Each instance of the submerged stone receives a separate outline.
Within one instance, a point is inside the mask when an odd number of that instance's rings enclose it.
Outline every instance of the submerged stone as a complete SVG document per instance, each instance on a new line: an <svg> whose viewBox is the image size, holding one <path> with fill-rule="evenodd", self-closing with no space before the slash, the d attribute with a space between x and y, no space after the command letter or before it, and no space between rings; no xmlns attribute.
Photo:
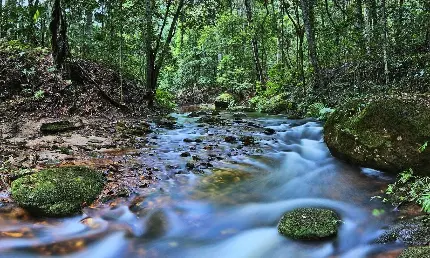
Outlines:
<svg viewBox="0 0 430 258"><path fill-rule="evenodd" d="M285 213L278 224L278 232L287 237L297 240L319 240L336 236L340 222L338 215L332 210L316 208L301 208Z"/></svg>
<svg viewBox="0 0 430 258"><path fill-rule="evenodd" d="M103 175L99 172L86 167L75 166L49 169L42 170L37 173L20 178L12 182L11 190L13 199L21 206L37 216L59 217L71 215L80 212L82 204L91 204L97 198L103 187Z"/></svg>
<svg viewBox="0 0 430 258"><path fill-rule="evenodd" d="M419 148L430 140L430 98L421 95L413 96L389 97L382 97L371 99L354 100L337 109L329 118L324 127L325 134L324 138L333 156L340 158L357 165L393 173L398 173L410 168L417 174L430 175L430 148Z"/></svg>

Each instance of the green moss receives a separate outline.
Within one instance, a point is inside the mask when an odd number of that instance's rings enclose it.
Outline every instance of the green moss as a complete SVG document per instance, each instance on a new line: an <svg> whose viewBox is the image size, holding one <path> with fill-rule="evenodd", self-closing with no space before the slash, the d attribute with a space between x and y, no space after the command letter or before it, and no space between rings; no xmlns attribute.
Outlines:
<svg viewBox="0 0 430 258"><path fill-rule="evenodd" d="M220 95L215 99L215 108L218 109L226 109L234 105L235 101L234 97L230 94L228 93L224 93Z"/></svg>
<svg viewBox="0 0 430 258"><path fill-rule="evenodd" d="M66 216L79 212L83 203L89 204L94 201L103 188L103 175L97 171L84 167L75 166L73 167L68 167L49 169L43 170L35 174L20 178L12 182L12 196L18 204L36 215L43 216Z"/></svg>
<svg viewBox="0 0 430 258"><path fill-rule="evenodd" d="M400 258L426 258L430 257L430 247L428 246L424 246L426 247L408 247L407 249L403 250L399 257Z"/></svg>
<svg viewBox="0 0 430 258"><path fill-rule="evenodd" d="M310 208L300 208L284 214L278 225L278 232L287 237L297 240L318 240L335 236L337 232L340 221L338 216L335 212L326 209Z"/></svg>
<svg viewBox="0 0 430 258"><path fill-rule="evenodd" d="M330 117L325 125L325 140L333 155L359 165L389 172L398 173L411 167L419 174L430 173L430 156L428 150L422 153L418 152L419 147L430 138L430 107L428 99L419 95L417 96L406 96L398 97L394 96L365 99L353 100L338 108Z"/></svg>
<svg viewBox="0 0 430 258"><path fill-rule="evenodd" d="M74 123L73 123L69 121L57 121L59 122L46 123L42 124L41 128L40 129L42 133L55 133L67 131L76 129L77 128Z"/></svg>

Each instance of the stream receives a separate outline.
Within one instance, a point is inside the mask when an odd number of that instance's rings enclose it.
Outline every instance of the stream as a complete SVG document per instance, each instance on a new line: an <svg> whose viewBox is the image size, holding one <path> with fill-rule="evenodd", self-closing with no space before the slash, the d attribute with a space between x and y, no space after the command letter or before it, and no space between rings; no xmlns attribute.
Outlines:
<svg viewBox="0 0 430 258"><path fill-rule="evenodd" d="M250 130L243 132L234 126L199 126L196 118L190 118L183 114L174 114L180 127L172 130L159 129L147 149L142 151L140 161L150 163L159 168L163 176L153 193L130 205L123 205L113 208L86 208L83 215L69 218L34 221L11 219L0 213L0 257L163 257L304 257L368 257L397 247L372 244L384 225L390 224L396 217L393 208L372 197L379 195L392 178L380 172L349 165L332 157L323 140L323 128L321 123L313 120L289 120L282 116L263 116L249 113L245 120L248 125L256 124L276 131L270 135ZM317 207L334 209L343 221L336 239L314 242L291 241L277 232L277 224L283 213L301 207ZM213 157L211 164L195 173L177 172L186 170L187 159L179 157L185 150L202 158ZM251 147L228 143L223 140L226 134L248 134L256 139L255 146ZM211 154L211 136L217 150L228 154L228 158L223 159ZM203 142L185 143L186 138L194 139L203 138ZM226 113L221 116L231 119L231 114ZM381 215L371 215L377 209Z"/></svg>

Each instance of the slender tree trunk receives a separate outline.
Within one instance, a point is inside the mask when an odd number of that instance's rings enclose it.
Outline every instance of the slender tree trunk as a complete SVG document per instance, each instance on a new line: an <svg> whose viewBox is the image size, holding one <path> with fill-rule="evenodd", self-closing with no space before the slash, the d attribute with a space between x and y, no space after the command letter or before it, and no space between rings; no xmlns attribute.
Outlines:
<svg viewBox="0 0 430 258"><path fill-rule="evenodd" d="M372 55L375 54L375 46L377 45L378 39L378 34L376 29L376 25L378 20L377 9L376 0L366 0L366 11L368 19L368 25L367 33L366 33L368 38L367 43L367 49L368 55Z"/></svg>
<svg viewBox="0 0 430 258"><path fill-rule="evenodd" d="M360 51L360 55L365 53L366 48L365 46L364 31L365 33L364 24L363 5L363 4L362 0L356 0L355 3L355 25L358 35L358 46Z"/></svg>
<svg viewBox="0 0 430 258"><path fill-rule="evenodd" d="M394 22L395 24L395 35L393 36L395 43L395 52L397 53L401 53L403 48L402 36L403 32L403 9L404 0L399 0L399 4L397 8L397 20L396 18Z"/></svg>
<svg viewBox="0 0 430 258"><path fill-rule="evenodd" d="M317 49L316 44L314 26L313 3L310 2L314 0L300 0L302 12L303 20L305 28L306 36L308 44L309 55L312 66L314 70L315 86L319 87L323 85L322 81L317 53Z"/></svg>
<svg viewBox="0 0 430 258"><path fill-rule="evenodd" d="M29 0L28 3L28 11L29 9L28 18L28 22L27 37L27 41L35 46L37 45L36 27L35 20L34 18L36 13L38 10L39 0L33 1L35 0Z"/></svg>
<svg viewBox="0 0 430 258"><path fill-rule="evenodd" d="M250 0L244 0L245 6L246 15L248 24L248 26L254 30L253 35L251 42L253 53L254 62L258 80L261 84L261 88L264 92L266 85L266 81L265 76L264 76L262 67L259 54L259 50L257 38L257 33L253 25L253 19L252 8L250 2Z"/></svg>
<svg viewBox="0 0 430 258"><path fill-rule="evenodd" d="M4 37L3 30L3 23L4 19L3 8L3 1L0 1L0 39Z"/></svg>
<svg viewBox="0 0 430 258"><path fill-rule="evenodd" d="M425 11L427 19L426 26L426 31L425 40L426 40L425 44L427 48L427 51L430 51L430 1L425 1Z"/></svg>
<svg viewBox="0 0 430 258"><path fill-rule="evenodd" d="M153 12L152 9L152 4L151 0L145 0L145 7L146 33L145 37L146 47L145 46L146 52L146 86L149 91L148 94L148 106L153 106L154 99L155 95L156 86L155 69L155 63L156 53L155 53L152 45L154 36L152 17Z"/></svg>
<svg viewBox="0 0 430 258"><path fill-rule="evenodd" d="M386 0L382 0L381 2L383 30L382 36L383 40L383 58L384 68L385 82L386 86L389 82L389 77L388 58L388 49L387 51L388 45L388 30L387 26L386 7Z"/></svg>

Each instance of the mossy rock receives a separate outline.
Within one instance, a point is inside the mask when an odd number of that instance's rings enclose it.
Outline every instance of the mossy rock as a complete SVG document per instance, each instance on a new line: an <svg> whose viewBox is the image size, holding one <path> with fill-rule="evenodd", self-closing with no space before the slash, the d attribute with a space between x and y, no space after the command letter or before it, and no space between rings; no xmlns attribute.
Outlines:
<svg viewBox="0 0 430 258"><path fill-rule="evenodd" d="M226 109L233 105L235 103L235 99L234 98L231 94L227 93L224 93L220 95L215 99L215 108L218 109Z"/></svg>
<svg viewBox="0 0 430 258"><path fill-rule="evenodd" d="M287 237L296 240L320 240L336 236L340 222L338 215L332 210L316 208L300 208L289 212L285 213L279 222L278 227L278 232Z"/></svg>
<svg viewBox="0 0 430 258"><path fill-rule="evenodd" d="M43 133L47 134L51 134L68 131L75 130L79 128L79 125L76 125L75 123L65 120L64 121L60 121L48 123L43 123L40 128L40 131Z"/></svg>
<svg viewBox="0 0 430 258"><path fill-rule="evenodd" d="M424 246L426 247L408 247L407 249L403 250L399 257L400 258L426 258L430 257L430 247L428 246Z"/></svg>
<svg viewBox="0 0 430 258"><path fill-rule="evenodd" d="M393 225L388 228L376 241L376 243L384 243L382 244L390 243L398 241L402 242L409 246L424 246L430 244L430 220L427 215L416 217L411 219L401 220L397 222Z"/></svg>
<svg viewBox="0 0 430 258"><path fill-rule="evenodd" d="M340 158L357 165L393 173L399 173L411 167L416 174L430 175L430 148L420 152L420 146L430 140L430 101L428 97L416 95L398 97L392 96L365 99L353 100L338 108L329 118L324 126L325 136L325 141L333 156Z"/></svg>
<svg viewBox="0 0 430 258"><path fill-rule="evenodd" d="M11 190L13 199L22 207L25 208L35 215L38 216L59 217L71 215L80 212L82 204L91 204L97 198L103 187L103 177L101 173L90 168L77 166L48 169L42 170L35 174L22 177L12 182Z"/></svg>

